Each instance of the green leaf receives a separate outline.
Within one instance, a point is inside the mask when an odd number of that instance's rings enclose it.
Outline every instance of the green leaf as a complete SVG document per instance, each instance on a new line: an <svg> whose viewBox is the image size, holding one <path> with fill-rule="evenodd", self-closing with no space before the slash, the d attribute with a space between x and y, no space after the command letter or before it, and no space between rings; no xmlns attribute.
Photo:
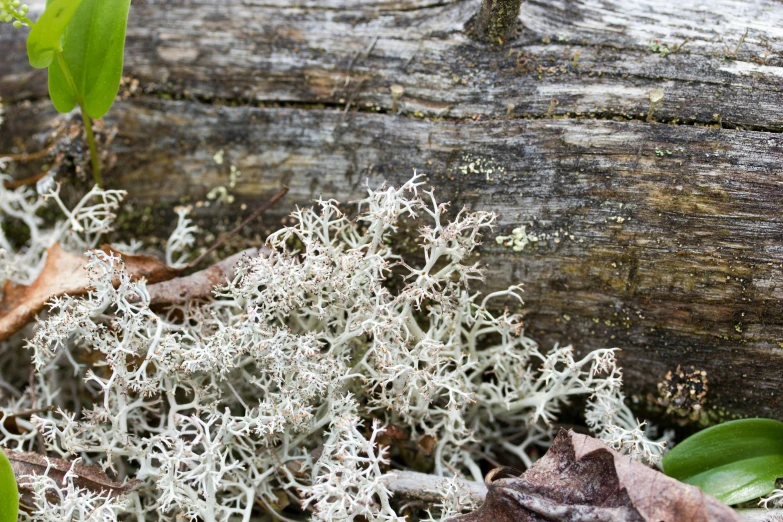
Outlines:
<svg viewBox="0 0 783 522"><path fill-rule="evenodd" d="M52 62L49 71L49 92L55 106L59 112L70 112L78 102L89 116L96 119L101 118L111 107L118 91L122 73L125 38L130 0L81 0L81 4L75 13L63 36L63 60Z"/></svg>
<svg viewBox="0 0 783 522"><path fill-rule="evenodd" d="M766 495L773 490L777 479L783 476L783 423L769 419L746 419L723 423L697 433L674 447L663 459L663 469L666 474L683 482L698 486L705 492L730 505L747 501Z"/></svg>
<svg viewBox="0 0 783 522"><path fill-rule="evenodd" d="M10 463L1 449L0 452L0 522L16 522L18 514L19 496L17 485L14 473Z"/></svg>
<svg viewBox="0 0 783 522"><path fill-rule="evenodd" d="M47 68L53 61L56 53L62 50L61 39L74 14L83 0L49 0L45 11L33 26L28 36L27 43L28 58L31 66L35 68Z"/></svg>
<svg viewBox="0 0 783 522"><path fill-rule="evenodd" d="M48 88L51 100L56 109L61 113L67 113L73 110L78 102L75 91L76 87L65 74L62 64L64 60L60 55L57 60L51 64L48 71Z"/></svg>

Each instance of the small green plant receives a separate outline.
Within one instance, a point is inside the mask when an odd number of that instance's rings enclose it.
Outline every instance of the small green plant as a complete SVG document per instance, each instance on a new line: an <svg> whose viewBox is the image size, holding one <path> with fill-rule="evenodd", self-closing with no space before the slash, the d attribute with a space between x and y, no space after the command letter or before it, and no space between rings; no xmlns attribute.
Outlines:
<svg viewBox="0 0 783 522"><path fill-rule="evenodd" d="M665 44L660 43L659 40L656 40L647 47L650 52L659 54L661 57L665 57L673 51Z"/></svg>
<svg viewBox="0 0 783 522"><path fill-rule="evenodd" d="M700 431L674 447L663 459L663 469L666 474L686 483L698 486L705 492L730 505L745 502L767 495L774 490L777 478L783 477L783 423L774 420L757 418L731 421Z"/></svg>
<svg viewBox="0 0 783 522"><path fill-rule="evenodd" d="M0 449L0 522L16 522L18 514L19 500L19 495L15 476L9 460Z"/></svg>
<svg viewBox="0 0 783 522"><path fill-rule="evenodd" d="M31 26L32 23L27 16L30 7L26 4L21 4L20 0L0 0L0 22L4 22L13 23L14 27Z"/></svg>
<svg viewBox="0 0 783 522"><path fill-rule="evenodd" d="M26 16L30 8L18 0L0 0L0 20L13 23L15 27L30 27L27 44L29 62L33 68L48 68L48 90L55 108L62 113L71 112L78 104L82 116L90 152L93 174L96 184L101 185L101 167L94 136L91 119L99 119L109 110L118 92L122 71L125 35L130 4L130 0L48 0L45 11L35 23Z"/></svg>

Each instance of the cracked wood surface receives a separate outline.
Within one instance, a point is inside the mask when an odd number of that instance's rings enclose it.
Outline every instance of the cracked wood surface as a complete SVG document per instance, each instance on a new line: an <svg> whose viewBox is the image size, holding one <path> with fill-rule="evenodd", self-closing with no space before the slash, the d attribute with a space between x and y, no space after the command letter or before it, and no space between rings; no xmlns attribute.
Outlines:
<svg viewBox="0 0 783 522"><path fill-rule="evenodd" d="M518 39L503 49L491 50L467 37L461 30L480 5L477 0L425 1L262 1L230 0L218 3L190 0L150 1L135 1L129 20L125 74L138 80L145 91L209 100L228 99L248 103L321 103L386 110L393 106L389 86L396 83L406 88L399 108L408 113L455 117L505 117L511 103L513 116L581 115L637 119L648 114L650 88L663 88L667 95L654 116L663 121L720 123L725 126L782 130L780 107L783 103L783 6L779 2L728 0L705 3L674 0L582 0L573 2L529 1L522 4L521 19L525 27ZM46 95L43 71L32 72L24 57L24 33L4 27L0 34L0 47L10 50L0 57L0 95L7 101ZM681 51L664 56L649 49L656 41L672 50L687 40ZM725 60L724 54L732 54L747 28L748 33L737 53L737 60Z"/></svg>
<svg viewBox="0 0 783 522"><path fill-rule="evenodd" d="M361 197L365 179L403 182L415 168L428 173L442 200L499 213L499 235L523 225L540 239L517 253L488 237L482 249L488 291L523 281L530 335L543 343L574 343L581 351L604 346L620 346L629 391L646 397L670 369L691 364L708 373L708 409L717 413L783 417L783 407L776 395L783 380L783 217L782 213L783 97L783 5L773 2L641 0L526 1L522 5L520 38L500 49L471 41L460 29L478 8L479 1L376 0L238 1L220 3L174 0L165 3L137 0L131 10L125 73L139 82L138 92L111 109L105 121L119 130L110 150L118 159L106 176L108 184L128 190L136 208L150 206L159 223L170 224L171 204L201 201L214 186L229 186L229 163L241 169L233 204L201 206L195 210L203 223L236 220L284 183L292 187L285 203L269 212L265 227L275 226L291 206L319 196L350 200ZM0 150L40 150L58 117L46 100L41 75L25 64L23 33L1 27L0 94L10 104L0 136ZM649 89L663 88L666 97L647 124ZM649 49L656 39L670 50L687 40L681 51L664 56ZM389 87L394 83L406 88L393 114ZM32 173L40 164L18 166L17 177ZM725 56L748 30L734 60ZM216 167L212 155L224 149L226 164Z"/></svg>

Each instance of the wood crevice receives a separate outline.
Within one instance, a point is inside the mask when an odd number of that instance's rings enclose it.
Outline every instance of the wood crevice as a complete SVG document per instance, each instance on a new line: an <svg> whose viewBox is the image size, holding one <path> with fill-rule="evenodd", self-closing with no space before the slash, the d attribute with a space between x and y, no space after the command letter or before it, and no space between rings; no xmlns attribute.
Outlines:
<svg viewBox="0 0 783 522"><path fill-rule="evenodd" d="M186 101L206 106L233 108L260 108L302 110L330 110L344 112L398 116L423 121L450 121L455 122L476 120L475 118L450 116L448 111L438 116L415 116L414 112L401 110L394 112L388 107L370 108L350 104L347 109L345 103L318 101L261 101L225 98L215 98L192 94L184 97L180 92L156 90L134 97L138 101L150 101L172 99L178 101ZM546 120L599 121L612 121L642 124L661 124L669 126L698 127L713 128L728 131L751 131L772 134L783 134L783 125L774 127L711 119L707 120L685 120L681 118L671 118L653 117L650 122L643 117L628 117L626 113L608 111L600 112L587 111L568 111L550 115L546 114L536 114L512 115L504 117L482 117L481 121L517 122ZM35 98L16 100L4 105L8 109L49 100L47 98Z"/></svg>

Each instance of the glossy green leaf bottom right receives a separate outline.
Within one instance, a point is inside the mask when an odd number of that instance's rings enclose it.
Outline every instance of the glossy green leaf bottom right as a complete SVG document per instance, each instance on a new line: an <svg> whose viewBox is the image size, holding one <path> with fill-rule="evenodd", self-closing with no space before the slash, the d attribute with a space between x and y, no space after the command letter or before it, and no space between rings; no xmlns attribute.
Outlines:
<svg viewBox="0 0 783 522"><path fill-rule="evenodd" d="M18 517L19 495L15 476L11 464L1 449L0 451L0 522L16 522Z"/></svg>
<svg viewBox="0 0 783 522"><path fill-rule="evenodd" d="M663 459L663 469L666 474L683 482L698 486L706 493L730 505L752 500L768 494L774 489L776 480L783 476L783 423L769 419L743 419L716 425L695 434L673 448Z"/></svg>

